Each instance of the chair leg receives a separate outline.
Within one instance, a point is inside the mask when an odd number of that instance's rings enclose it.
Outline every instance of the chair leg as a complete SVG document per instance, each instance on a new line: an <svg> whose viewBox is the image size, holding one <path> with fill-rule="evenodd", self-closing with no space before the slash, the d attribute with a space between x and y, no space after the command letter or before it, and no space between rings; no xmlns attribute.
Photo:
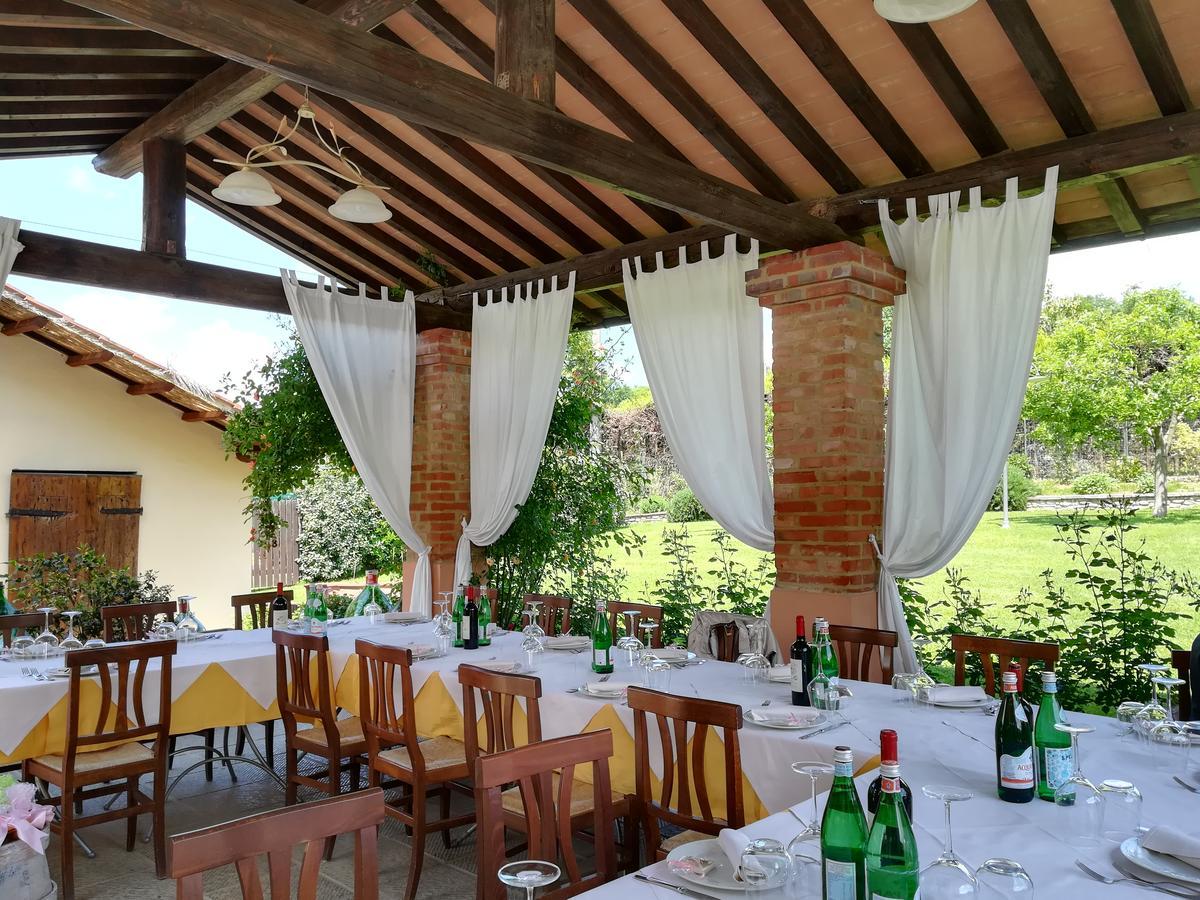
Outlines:
<svg viewBox="0 0 1200 900"><path fill-rule="evenodd" d="M246 733L244 729L240 728L237 731L237 735L235 745L235 755L242 755L245 747Z"/></svg>
<svg viewBox="0 0 1200 900"><path fill-rule="evenodd" d="M131 853L135 848L137 833L137 816L128 816L126 820L127 824L126 851ZM137 776L126 779L127 807L132 809L137 803L136 794L139 780Z"/></svg>
<svg viewBox="0 0 1200 900"><path fill-rule="evenodd" d="M416 892L421 872L424 854L426 833L426 792L423 784L414 785L412 799L413 830L412 857L404 896L404 900L415 900Z"/></svg>
<svg viewBox="0 0 1200 900"><path fill-rule="evenodd" d="M349 782L351 791L355 792L360 789L361 781L361 770L362 762L361 758L356 756L350 759L350 773Z"/></svg>
<svg viewBox="0 0 1200 900"><path fill-rule="evenodd" d="M160 781L156 779L154 791L154 798L152 818L153 838L156 870L157 876L161 879L166 877L167 871L166 848L165 794L166 790L165 777Z"/></svg>
<svg viewBox="0 0 1200 900"><path fill-rule="evenodd" d="M168 744L168 771L173 767L173 762L176 749L176 743L177 739L176 736L170 736Z"/></svg>
<svg viewBox="0 0 1200 900"><path fill-rule="evenodd" d="M298 763L297 754L294 748L288 746L286 753L285 805L295 805L297 798L297 785L295 779L298 773Z"/></svg>
<svg viewBox="0 0 1200 900"><path fill-rule="evenodd" d="M63 900L74 900L74 881L73 864L74 842L74 805L72 801L65 797L60 805L61 825L61 834L60 849L61 865L60 884Z"/></svg>
<svg viewBox="0 0 1200 900"><path fill-rule="evenodd" d="M274 746L275 724L275 720L267 720L264 724L264 742L266 746L266 757L269 765L274 769Z"/></svg>
<svg viewBox="0 0 1200 900"><path fill-rule="evenodd" d="M341 778L343 767L341 759L327 761L329 765L329 791L332 796L338 796L341 792ZM337 834L328 836L325 842L324 860L328 861L332 859L335 848Z"/></svg>
<svg viewBox="0 0 1200 900"><path fill-rule="evenodd" d="M439 812L442 820L450 819L450 807L451 797L449 785L443 785L440 792L439 802L440 802ZM441 831L442 841L444 848L450 848L451 844L451 838L450 829L446 828Z"/></svg>
<svg viewBox="0 0 1200 900"><path fill-rule="evenodd" d="M204 768L206 781L210 783L213 779L213 765L215 742L215 729L207 729L202 732L203 736L206 763Z"/></svg>
<svg viewBox="0 0 1200 900"><path fill-rule="evenodd" d="M623 848L625 856L626 873L631 873L639 870L640 854L640 839L638 823L638 819L631 811L624 819L622 827L623 831Z"/></svg>

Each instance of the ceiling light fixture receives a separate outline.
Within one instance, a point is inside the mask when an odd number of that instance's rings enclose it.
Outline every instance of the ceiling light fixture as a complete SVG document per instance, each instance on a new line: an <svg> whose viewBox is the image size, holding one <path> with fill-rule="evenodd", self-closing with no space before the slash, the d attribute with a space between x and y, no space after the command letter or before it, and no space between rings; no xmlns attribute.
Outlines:
<svg viewBox="0 0 1200 900"><path fill-rule="evenodd" d="M940 20L964 11L974 4L977 0L874 0L874 8L881 17L896 23L925 23Z"/></svg>
<svg viewBox="0 0 1200 900"><path fill-rule="evenodd" d="M322 132L313 109L309 106L306 88L304 101L297 110L295 122L291 124L286 117L282 119L272 140L251 149L242 160L214 159L215 163L237 167L211 192L215 198L231 204L260 207L277 205L282 200L267 179L256 170L279 166L305 166L321 170L353 185L351 189L342 194L328 209L333 216L344 221L359 223L377 223L391 219L391 213L374 191L388 189L368 182L359 167L345 155L345 148L338 140L331 126L328 130L328 140ZM315 161L289 158L286 144L300 128L305 119L310 121L312 131L321 145L336 158L342 171ZM276 152L284 159L268 159L271 152Z"/></svg>

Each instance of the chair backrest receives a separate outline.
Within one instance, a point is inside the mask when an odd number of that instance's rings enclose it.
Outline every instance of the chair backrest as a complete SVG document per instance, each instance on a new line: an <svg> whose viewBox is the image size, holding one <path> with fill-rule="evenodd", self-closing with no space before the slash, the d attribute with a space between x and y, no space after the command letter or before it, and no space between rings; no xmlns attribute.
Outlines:
<svg viewBox="0 0 1200 900"><path fill-rule="evenodd" d="M1192 651L1184 649L1176 649L1171 651L1171 661L1177 677L1185 682L1178 688L1178 699L1179 705L1177 719L1181 721L1191 721L1200 713L1200 709L1193 709L1192 702L1193 691L1199 687L1192 682Z"/></svg>
<svg viewBox="0 0 1200 900"><path fill-rule="evenodd" d="M514 725L514 711L519 697L525 699L527 732L525 743L534 743L541 740L541 727L539 699L542 693L540 679L533 676L495 672L477 666L462 664L458 670L458 679L463 689L464 743L468 768L473 771L477 757L507 750L517 746ZM478 722L482 714L486 735L486 745L481 742Z"/></svg>
<svg viewBox="0 0 1200 900"><path fill-rule="evenodd" d="M955 656L955 685L965 684L966 665L965 658L967 653L977 653L980 657L985 681L984 688L987 693L995 694L997 678L993 657L997 658L1001 674L1007 670L1009 663L1014 660L1019 661L1023 669L1027 669L1031 660L1040 661L1046 671L1054 671L1059 655L1059 645L1020 640L984 637L975 635L954 634L950 640Z"/></svg>
<svg viewBox="0 0 1200 900"><path fill-rule="evenodd" d="M177 612L176 600L144 603L106 606L100 609L103 628L103 635L105 643L114 643L120 641L141 641L153 628L156 620L160 615L172 620Z"/></svg>
<svg viewBox="0 0 1200 900"><path fill-rule="evenodd" d="M172 659L178 646L174 640L114 644L103 648L68 651L63 662L70 672L63 772L73 772L77 753L99 745L154 741L157 761L165 766L170 731ZM149 664L155 660L160 661L158 709L149 725L143 698ZM97 704L83 703L81 696L81 669L95 665L101 698ZM89 715L84 720L85 706L88 711L95 710L94 719Z"/></svg>
<svg viewBox="0 0 1200 900"><path fill-rule="evenodd" d="M731 621L714 623L709 628L709 637L708 646L714 658L723 662L734 662L740 654L740 632L738 623Z"/></svg>
<svg viewBox="0 0 1200 900"><path fill-rule="evenodd" d="M270 625L269 608L275 596L274 592L264 591L231 595L231 603L234 613L234 621L233 628L241 631L244 627L244 617L248 610L250 616L252 629L266 628ZM289 619L294 609L294 592L291 588L283 592L287 598L289 606Z"/></svg>
<svg viewBox="0 0 1200 900"><path fill-rule="evenodd" d="M203 878L206 871L232 864L237 868L243 900L261 900L263 892L257 857L266 855L271 897L315 900L318 891L319 869L328 838L352 832L355 837L354 867L354 900L376 900L378 894L379 866L377 844L378 827L386 816L383 791L377 788L258 814L170 838L168 875L177 881L177 900L201 900L204 896ZM291 881L294 848L302 843L305 849L299 869L298 885L293 891Z"/></svg>
<svg viewBox="0 0 1200 900"><path fill-rule="evenodd" d="M505 900L508 890L494 874L505 861L505 818L501 795L506 785L517 783L526 816L529 859L561 860L566 884L538 895L543 900L571 897L612 880L616 873L609 763L613 750L612 732L606 729L544 741L478 758L474 770L478 832L480 893L483 900ZM594 812L594 873L584 876L574 849L570 810L576 767L591 765Z"/></svg>
<svg viewBox="0 0 1200 900"><path fill-rule="evenodd" d="M297 734L298 719L313 721L315 727L323 729L329 750L329 759L341 759L340 736L336 723L337 718L333 698L328 639L326 635L295 633L273 628L272 637L276 653L276 688L278 709L289 741ZM315 692L313 684L314 669L316 683Z"/></svg>
<svg viewBox="0 0 1200 900"><path fill-rule="evenodd" d="M28 632L36 629L40 631L44 627L45 619L43 614L34 612L35 613L19 613L0 616L0 643L7 647L11 647L13 639L19 632Z"/></svg>
<svg viewBox="0 0 1200 900"><path fill-rule="evenodd" d="M625 631L626 617L623 613L637 611L640 615L638 621L638 638L642 636L641 623L649 619L655 621L659 627L652 632L651 646L660 649L663 645L662 625L663 621L663 607L655 605L621 601L608 601L605 606L608 613L610 630L614 636Z"/></svg>
<svg viewBox="0 0 1200 900"><path fill-rule="evenodd" d="M539 609L538 623L548 636L556 636L570 633L572 599L566 596L547 594L526 594L524 598L524 605L531 601L540 601L542 605ZM523 619L516 623L517 628L521 626Z"/></svg>
<svg viewBox="0 0 1200 900"><path fill-rule="evenodd" d="M724 827L739 828L745 824L739 736L742 720L742 709L736 704L696 698L687 698L638 687L630 687L627 692L627 703L634 712L635 771L638 802L644 812L649 846L652 852L661 842L659 819L664 820L684 828L715 835ZM721 729L724 757L726 817L714 816L705 774L705 755L711 729ZM658 797L654 796L651 775L649 729L651 715L658 734L661 751L661 782ZM689 750L688 730L692 731Z"/></svg>
<svg viewBox="0 0 1200 900"><path fill-rule="evenodd" d="M375 757L383 749L397 745L407 747L414 771L424 772L425 762L418 740L413 684L411 671L412 655L408 648L386 646L359 638L354 645L359 664L359 713L370 756Z"/></svg>
<svg viewBox="0 0 1200 900"><path fill-rule="evenodd" d="M890 684L893 674L895 649L898 645L898 635L894 631L830 624L830 638L835 647L840 673L850 679L861 681L876 681L883 684ZM871 671L873 661L878 661L879 678L872 680Z"/></svg>

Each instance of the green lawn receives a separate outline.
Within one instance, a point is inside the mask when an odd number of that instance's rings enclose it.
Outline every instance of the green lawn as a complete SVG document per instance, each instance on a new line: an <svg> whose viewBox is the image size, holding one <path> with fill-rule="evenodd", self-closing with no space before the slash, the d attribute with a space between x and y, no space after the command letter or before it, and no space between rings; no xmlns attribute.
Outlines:
<svg viewBox="0 0 1200 900"><path fill-rule="evenodd" d="M962 570L987 604L997 605L1001 625L1005 624L1003 606L1011 603L1022 586L1040 591L1039 573L1048 567L1061 575L1068 566L1062 545L1055 541L1055 514L1047 510L1010 514L1011 528L1002 529L1000 513L987 513L952 565ZM1156 520L1144 511L1137 513L1138 528L1134 535L1145 540L1147 551L1170 567L1200 574L1200 509L1173 510L1165 520ZM647 539L641 555L627 556L618 549L612 557L615 564L626 570L630 597L647 595L655 582L666 574L670 561L662 555L662 532L667 528L680 528L664 522L646 522L629 526ZM715 583L708 560L716 551L711 537L717 526L710 521L686 525L696 549L693 556L707 586ZM920 580L926 597L940 596L944 582L944 570ZM1193 634L1200 625L1200 616L1180 599L1177 608L1192 615L1192 623L1181 623L1180 634ZM764 554L736 542L738 559L751 568Z"/></svg>

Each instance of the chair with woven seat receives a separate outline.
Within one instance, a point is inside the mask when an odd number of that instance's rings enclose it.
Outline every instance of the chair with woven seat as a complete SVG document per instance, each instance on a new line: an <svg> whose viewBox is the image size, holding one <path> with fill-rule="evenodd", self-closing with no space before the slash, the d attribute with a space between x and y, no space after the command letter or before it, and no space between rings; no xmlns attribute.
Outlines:
<svg viewBox="0 0 1200 900"><path fill-rule="evenodd" d="M997 666L993 663L993 656L998 662L998 670L1002 673L1006 671L1011 661L1018 660L1023 669L1028 669L1030 660L1040 661L1045 671L1054 671L1059 657L1059 648L1057 644L959 634L951 636L951 645L955 655L955 685L964 685L966 680L966 655L970 653L979 655L983 672L985 692L995 695Z"/></svg>
<svg viewBox="0 0 1200 900"><path fill-rule="evenodd" d="M655 605L622 601L608 601L605 606L608 614L610 631L615 638L617 634L624 633L625 612L639 612L638 628L641 632L641 623L647 620L651 620L657 623L658 627L652 631L651 644L654 648L663 648L663 636L662 632L663 616L663 607Z"/></svg>
<svg viewBox="0 0 1200 900"><path fill-rule="evenodd" d="M245 626L245 617L249 614L251 630L270 627L270 607L276 595L270 591L258 591L231 595L231 603L234 613L234 630L243 630ZM294 610L294 590L288 589L283 592L288 601L289 620Z"/></svg>
<svg viewBox="0 0 1200 900"><path fill-rule="evenodd" d="M529 858L560 862L565 884L561 882L539 894L540 900L564 900L614 880L616 872L612 834L613 816L609 764L613 751L612 733L608 729L547 740L477 757L474 772L479 819L478 850L478 893L482 900L505 900L508 890L494 874L506 861L505 829L511 817L503 799L515 790L527 828ZM594 837L594 872L584 875L570 835L575 829L575 808L579 798L589 805ZM576 767L591 766L590 797L576 798L573 786L584 782L575 776ZM566 818L561 814L564 808L570 810Z"/></svg>
<svg viewBox="0 0 1200 900"><path fill-rule="evenodd" d="M258 814L171 837L169 876L177 881L176 900L202 900L205 896L203 880L205 872L232 864L238 873L243 900L261 900L263 893L257 857L266 855L271 897L315 898L318 894L321 851L330 839L343 834L355 835L353 874L355 900L377 900L379 893L378 827L384 820L384 807L382 790L365 791ZM300 864L296 892L292 892L292 861L295 848L303 843L305 850Z"/></svg>
<svg viewBox="0 0 1200 900"><path fill-rule="evenodd" d="M44 614L36 613L18 613L0 616L0 642L6 647L11 647L14 638L19 634L25 634L35 631L40 631L44 624Z"/></svg>
<svg viewBox="0 0 1200 900"><path fill-rule="evenodd" d="M132 851L136 844L138 816L151 815L156 868L160 877L166 872L164 807L171 708L171 663L177 647L174 641L137 642L66 653L64 663L70 671L67 706L65 747L63 753L24 760L21 768L24 780L37 779L59 788L59 795L47 800L59 806L59 817L50 828L60 836L61 882L64 900L74 900L74 831L87 826L127 818L126 851ZM124 793L126 805L83 816L76 805L92 798ZM142 701L149 667L155 661L161 665L158 674L158 709L148 717ZM93 704L83 700L83 667L96 666L96 681L87 680L99 688L94 721L91 711ZM151 796L143 793L138 782L145 776L152 776Z"/></svg>
<svg viewBox="0 0 1200 900"><path fill-rule="evenodd" d="M464 740L469 770L473 770L478 758L518 747L514 718L519 699L524 701L526 726L525 744L533 744L543 740L540 710L541 680L533 676L497 672L463 663L458 670L458 678L463 691ZM610 797L612 816L625 820L623 845L626 869L637 869L638 833L631 798L618 793ZM570 818L573 832L588 828L592 815L591 786L583 781L572 784ZM514 788L503 793L502 801L508 828L527 834L529 827L518 790ZM482 717L485 737L481 739L479 723Z"/></svg>
<svg viewBox="0 0 1200 900"><path fill-rule="evenodd" d="M385 646L359 638L355 645L359 668L360 715L367 741L369 785L379 787L385 778L401 784L404 790L398 802L387 802L386 813L412 830L412 854L404 896L405 900L414 900L421 873L426 837L429 832L442 832L444 845L450 847L450 829L475 822L475 813L450 816L451 788L458 786L466 793L469 774L464 744L447 736L437 736L421 742L418 737L412 676L412 654L410 649ZM439 818L431 821L427 815L427 804L431 790L438 795L440 806Z"/></svg>
<svg viewBox="0 0 1200 900"><path fill-rule="evenodd" d="M572 599L564 596L549 594L526 594L524 598L525 606L531 601L540 602L538 624L548 636L558 636L570 633ZM521 626L519 621L516 625Z"/></svg>
<svg viewBox="0 0 1200 900"><path fill-rule="evenodd" d="M867 682L874 680L883 684L890 684L893 674L895 649L898 645L898 635L895 631L831 624L829 631L839 664L839 671L845 677L855 680ZM879 679L870 678L873 661L878 661Z"/></svg>
<svg viewBox="0 0 1200 900"><path fill-rule="evenodd" d="M742 708L735 704L697 698L687 698L638 687L629 687L626 700L634 715L635 769L638 805L649 854L659 861L672 849L684 843L716 836L722 828L741 828L745 823L739 737L742 721ZM714 815L704 768L705 750L709 735L719 728L724 757L724 796L726 815L722 818ZM658 797L654 795L650 757L651 715L661 751L661 782ZM664 843L661 835L660 820L685 829Z"/></svg>

